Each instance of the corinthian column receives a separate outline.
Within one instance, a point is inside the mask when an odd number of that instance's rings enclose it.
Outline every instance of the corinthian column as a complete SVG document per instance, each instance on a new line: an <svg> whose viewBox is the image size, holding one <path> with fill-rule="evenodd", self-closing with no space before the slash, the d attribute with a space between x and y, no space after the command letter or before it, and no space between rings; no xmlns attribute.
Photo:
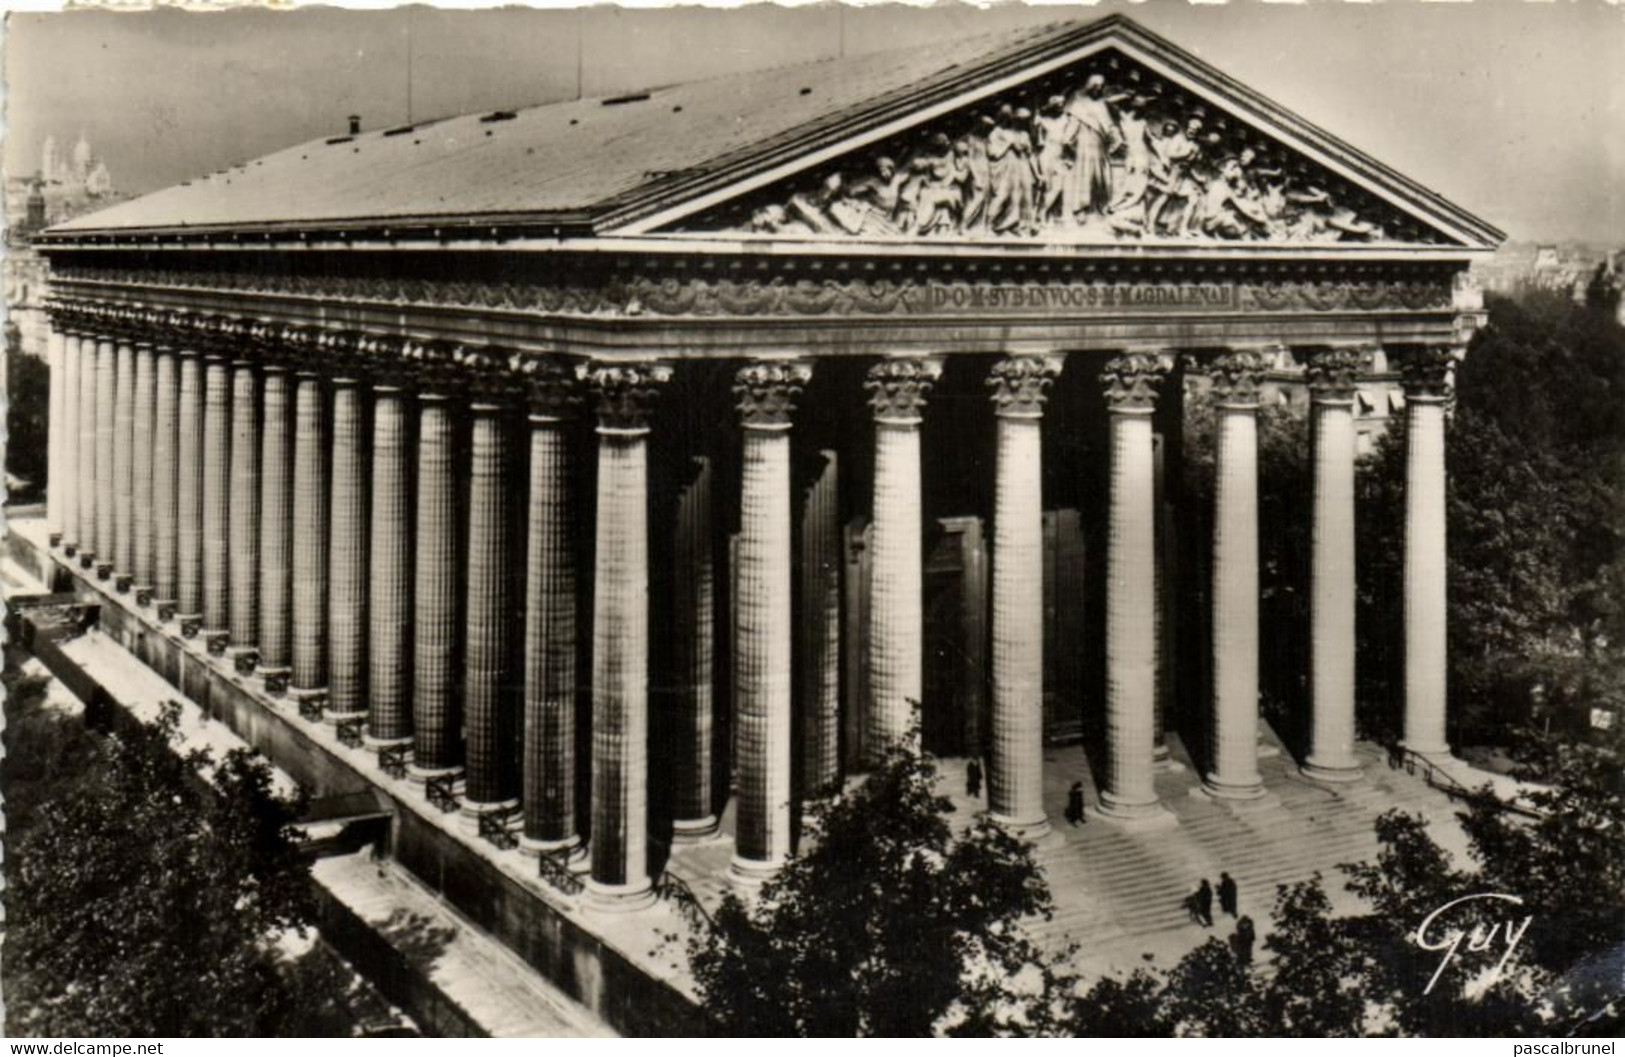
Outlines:
<svg viewBox="0 0 1625 1057"><path fill-rule="evenodd" d="M133 561L131 567L137 604L144 606L152 601L155 576L154 504L155 414L156 382L154 348L148 340L135 343L132 444Z"/></svg>
<svg viewBox="0 0 1625 1057"><path fill-rule="evenodd" d="M114 530L113 561L117 575L115 581L118 592L128 592L132 582L135 560L134 515L134 478L135 350L130 340L124 339L116 344L116 380L114 414L113 459Z"/></svg>
<svg viewBox="0 0 1625 1057"><path fill-rule="evenodd" d="M992 819L1021 834L1037 838L1050 830L1043 804L1043 566L1041 422L1046 391L1063 366L1060 356L1015 356L997 362L988 381L998 418L994 515L992 610L992 750L988 789Z"/></svg>
<svg viewBox="0 0 1625 1057"><path fill-rule="evenodd" d="M206 387L204 360L194 351L181 352L179 360L178 404L176 434L177 467L176 580L176 612L183 636L190 637L198 632L204 619L205 481Z"/></svg>
<svg viewBox="0 0 1625 1057"><path fill-rule="evenodd" d="M53 548L60 544L62 536L62 487L65 477L61 469L63 426L63 401L65 366L64 338L59 323L53 318L47 337L47 351L49 375L47 426L47 497L46 524L49 546Z"/></svg>
<svg viewBox="0 0 1625 1057"><path fill-rule="evenodd" d="M647 459L648 416L658 387L670 378L670 369L657 364L592 367L586 374L595 392L598 417L598 460L593 647L593 743L591 869L587 890L595 903L607 907L642 905L652 898L646 845L648 685L648 614Z"/></svg>
<svg viewBox="0 0 1625 1057"><path fill-rule="evenodd" d="M71 558L77 554L81 545L78 517L79 473L79 418L80 350L81 339L76 330L68 329L63 334L63 370L61 402L60 457L51 485L60 493L64 555Z"/></svg>
<svg viewBox="0 0 1625 1057"><path fill-rule="evenodd" d="M522 368L530 375L529 464L524 659L523 831L520 848L533 854L574 850L580 843L575 808L575 737L578 700L574 499L571 478L569 433L578 401L569 375L555 362L532 360Z"/></svg>
<svg viewBox="0 0 1625 1057"><path fill-rule="evenodd" d="M153 475L152 496L154 606L161 620L166 620L176 612L178 601L179 452L177 447L179 416L179 366L176 349L160 344L155 349L155 387L152 444Z"/></svg>
<svg viewBox="0 0 1625 1057"><path fill-rule="evenodd" d="M97 439L97 384L100 372L99 342L93 333L84 330L79 337L78 408L76 419L78 428L76 490L77 535L81 568L88 569L94 566L96 558L97 536L96 498L99 490L96 477Z"/></svg>
<svg viewBox="0 0 1625 1057"><path fill-rule="evenodd" d="M330 553L328 609L329 689L324 718L334 723L366 714L367 708L365 696L367 557L366 553L368 485L366 467L364 410L359 379L352 373L344 373L332 380L332 447L329 542Z"/></svg>
<svg viewBox="0 0 1625 1057"><path fill-rule="evenodd" d="M222 652L228 639L230 584L227 577L230 549L229 525L231 460L231 415L232 383L230 366L225 357L211 354L204 361L204 395L202 532L203 628L204 637L211 650Z"/></svg>
<svg viewBox="0 0 1625 1057"><path fill-rule="evenodd" d="M471 416L463 694L466 736L466 813L474 814L518 805L518 717L513 697L512 614L508 586L512 562L510 501L513 456L506 407L492 392L479 392L470 405ZM465 367L482 381L491 368L488 352L465 352Z"/></svg>
<svg viewBox="0 0 1625 1057"><path fill-rule="evenodd" d="M1360 362L1356 349L1334 348L1311 352L1306 360L1311 398L1313 462L1311 637L1312 731L1304 774L1325 781L1352 781L1362 774L1354 753L1355 727L1355 576L1354 483L1355 440L1352 408Z"/></svg>
<svg viewBox="0 0 1625 1057"><path fill-rule="evenodd" d="M367 737L376 746L409 744L412 732L411 691L412 561L410 487L411 456L407 395L398 384L379 384L373 388L372 490L369 556L370 562L368 668L369 707Z"/></svg>
<svg viewBox="0 0 1625 1057"><path fill-rule="evenodd" d="M1264 356L1254 351L1233 351L1220 356L1210 367L1217 431L1212 550L1212 698L1210 718L1210 769L1204 778L1208 791L1216 796L1239 799L1259 797L1264 791L1257 764L1259 672L1259 552L1257 466L1257 420L1260 384L1265 366Z"/></svg>
<svg viewBox="0 0 1625 1057"><path fill-rule="evenodd" d="M115 469L118 433L116 423L118 369L116 345L110 338L98 341L95 398L95 533L94 548L97 578L105 580L111 576L117 560L116 505L117 490Z"/></svg>
<svg viewBox="0 0 1625 1057"><path fill-rule="evenodd" d="M295 402L293 523L294 574L292 584L293 628L290 657L290 686L296 698L318 700L326 693L327 667L328 512L327 459L328 411L320 376L315 371L301 370L297 376ZM315 335L307 331L294 337L307 345Z"/></svg>
<svg viewBox="0 0 1625 1057"><path fill-rule="evenodd" d="M888 359L871 368L865 383L876 426L872 542L873 569L868 650L870 699L863 738L865 762L880 763L888 749L905 743L918 748L919 728L917 713L923 694L923 597L920 428L927 395L941 374L941 362L930 359Z"/></svg>
<svg viewBox="0 0 1625 1057"><path fill-rule="evenodd" d="M795 399L810 378L812 369L803 363L752 363L738 372L734 388L743 427L743 441L734 682L738 723L739 793L736 844L731 870L736 880L757 884L781 868L792 854L792 697L793 679L790 431Z"/></svg>
<svg viewBox="0 0 1625 1057"><path fill-rule="evenodd" d="M286 368L274 363L265 366L263 386L263 429L261 439L261 556L259 589L260 675L273 684L281 684L288 676L291 663L291 602L293 561L292 518L293 507L292 438L290 423L294 412L291 379ZM263 346L268 335L261 335Z"/></svg>
<svg viewBox="0 0 1625 1057"><path fill-rule="evenodd" d="M419 397L417 517L415 539L413 728L414 740L412 774L419 779L454 773L461 770L461 718L457 711L455 671L459 585L457 554L457 479L453 409L443 392L423 392ZM446 384L432 375L424 380L431 385Z"/></svg>
<svg viewBox="0 0 1625 1057"><path fill-rule="evenodd" d="M671 586L673 625L669 640L673 686L669 699L675 715L669 727L671 768L668 778L674 841L692 841L716 832L719 822L714 806L713 755L715 704L715 598L716 576L713 528L713 466L710 457L700 456L687 460L692 476L678 492L676 522L673 528Z"/></svg>
<svg viewBox="0 0 1625 1057"><path fill-rule="evenodd" d="M1445 407L1452 359L1448 348L1438 347L1411 351L1400 358L1406 397L1406 463L1404 575L1405 699L1404 745L1417 753L1444 757L1450 751L1446 735L1447 643Z"/></svg>
<svg viewBox="0 0 1625 1057"><path fill-rule="evenodd" d="M1157 814L1159 807L1153 783L1157 649L1154 593L1156 588L1153 412L1159 383L1169 367L1166 355L1134 351L1110 360L1103 371L1110 436L1109 529L1107 551L1106 654L1107 783L1101 793L1101 811L1124 819Z"/></svg>
<svg viewBox="0 0 1625 1057"><path fill-rule="evenodd" d="M260 514L260 429L259 382L253 361L241 360L234 364L234 387L232 403L232 436L230 450L229 564L230 568L229 609L230 643L241 664L252 664L258 642L259 529Z"/></svg>
<svg viewBox="0 0 1625 1057"><path fill-rule="evenodd" d="M804 492L800 558L800 607L797 617L800 640L797 673L801 688L801 795L806 798L825 798L838 791L841 779L840 725L841 649L841 544L839 464L837 452L826 449L810 454L815 476Z"/></svg>

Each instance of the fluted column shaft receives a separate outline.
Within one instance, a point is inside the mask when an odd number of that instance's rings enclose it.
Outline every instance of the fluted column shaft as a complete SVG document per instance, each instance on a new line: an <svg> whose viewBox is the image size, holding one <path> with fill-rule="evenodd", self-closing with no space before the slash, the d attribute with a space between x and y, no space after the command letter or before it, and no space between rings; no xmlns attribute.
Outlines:
<svg viewBox="0 0 1625 1057"><path fill-rule="evenodd" d="M1257 353L1242 351L1221 356L1212 369L1216 430L1211 612L1213 663L1210 741L1211 767L1205 778L1209 792L1222 797L1249 798L1264 793L1257 763L1259 675L1259 554L1257 456L1258 391L1265 359Z"/></svg>
<svg viewBox="0 0 1625 1057"><path fill-rule="evenodd" d="M295 404L293 527L294 574L292 584L293 626L290 659L290 687L297 693L309 696L325 691L327 683L327 623L326 612L329 552L327 542L328 516L327 462L328 410L320 379L316 373L301 371L297 377Z"/></svg>
<svg viewBox="0 0 1625 1057"><path fill-rule="evenodd" d="M178 405L176 435L177 493L176 610L184 629L201 624L204 615L205 491L205 436L207 432L205 361L196 353L187 351L179 357Z"/></svg>
<svg viewBox="0 0 1625 1057"><path fill-rule="evenodd" d="M989 776L989 806L993 819L1027 835L1038 836L1049 829L1043 803L1043 627L1042 420L1044 392L1061 369L1059 357L1012 356L996 365L989 381L997 416L992 595L992 747Z"/></svg>
<svg viewBox="0 0 1625 1057"><path fill-rule="evenodd" d="M779 869L792 854L792 697L793 689L791 455L790 427L794 400L811 375L805 364L759 363L740 369L735 386L743 429L743 445L734 680L739 728L739 799L733 874L741 880L756 881Z"/></svg>
<svg viewBox="0 0 1625 1057"><path fill-rule="evenodd" d="M1158 806L1153 780L1157 649L1155 607L1156 572L1153 414L1157 385L1167 368L1165 357L1148 353L1132 353L1113 359L1104 370L1110 434L1110 472L1107 555L1106 644L1106 721L1108 761L1106 786L1101 792L1101 810L1117 817L1131 817L1156 813Z"/></svg>
<svg viewBox="0 0 1625 1057"><path fill-rule="evenodd" d="M117 348L113 340L100 340L97 347L97 363L95 407L95 534L94 549L98 577L105 578L117 565L117 478L116 473L118 429L116 420L117 408Z"/></svg>
<svg viewBox="0 0 1625 1057"><path fill-rule="evenodd" d="M114 539L112 552L114 568L119 575L118 582L121 589L126 588L134 571L135 557L134 514L134 478L135 352L133 344L126 339L116 343L113 452Z"/></svg>
<svg viewBox="0 0 1625 1057"><path fill-rule="evenodd" d="M573 495L570 482L568 423L570 392L563 376L556 373L549 381L533 386L533 409L528 421L530 450L527 531L527 565L524 658L523 841L526 848L536 851L573 846L579 841L575 807L575 742L577 695L577 613Z"/></svg>
<svg viewBox="0 0 1625 1057"><path fill-rule="evenodd" d="M72 331L65 333L63 339L63 388L60 404L62 418L59 441L61 448L58 465L53 472L52 487L60 494L61 524L64 548L69 555L76 554L81 544L78 516L78 502L80 487L79 432L80 336Z"/></svg>
<svg viewBox="0 0 1625 1057"><path fill-rule="evenodd" d="M154 348L147 341L134 346L134 380L131 445L133 460L131 475L133 554L130 570L134 578L138 600L150 600L155 578L154 501L155 415L156 383Z"/></svg>
<svg viewBox="0 0 1625 1057"><path fill-rule="evenodd" d="M63 400L66 359L63 334L54 323L48 332L47 343L48 380L46 528L52 547L60 541L62 530L62 488L65 478L61 468L63 441Z"/></svg>
<svg viewBox="0 0 1625 1057"><path fill-rule="evenodd" d="M715 714L715 583L713 495L713 467L710 458L697 458L698 471L678 496L676 524L673 529L672 608L674 623L670 638L673 718L669 728L671 765L669 778L674 837L690 840L715 831L718 823L713 797L713 745Z"/></svg>
<svg viewBox="0 0 1625 1057"><path fill-rule="evenodd" d="M803 643L798 674L802 689L803 722L801 732L803 797L825 797L838 787L841 777L840 729L841 641L841 565L839 463L836 451L826 450L816 453L821 470L806 496L801 547L800 610L798 618Z"/></svg>
<svg viewBox="0 0 1625 1057"><path fill-rule="evenodd" d="M1406 419L1405 552L1404 556L1405 700L1404 744L1414 751L1429 755L1449 754L1447 735L1447 597L1445 411L1451 359L1447 348L1434 348L1411 353L1401 361L1405 375Z"/></svg>
<svg viewBox="0 0 1625 1057"><path fill-rule="evenodd" d="M229 603L229 628L231 645L237 650L253 650L258 642L259 531L260 523L260 429L259 380L252 361L238 361L233 368L232 431L230 450L229 562L230 574Z"/></svg>
<svg viewBox="0 0 1625 1057"><path fill-rule="evenodd" d="M410 740L412 730L410 688L411 684L412 562L410 488L411 456L406 395L397 386L374 386L369 558L370 578L368 606L369 696L368 737L377 744L396 744Z"/></svg>
<svg viewBox="0 0 1625 1057"><path fill-rule="evenodd" d="M232 381L230 365L224 357L210 356L205 361L205 397L203 455L203 627L210 636L224 634L229 625L230 583L229 579L230 543L232 407Z"/></svg>
<svg viewBox="0 0 1625 1057"><path fill-rule="evenodd" d="M1353 399L1360 358L1354 350L1332 349L1310 354L1308 365L1311 394L1313 464L1311 625L1312 727L1305 772L1321 780L1340 781L1356 779L1361 772L1355 756L1355 573L1354 476L1355 442Z"/></svg>
<svg viewBox="0 0 1625 1057"><path fill-rule="evenodd" d="M508 587L511 553L509 494L512 453L504 405L484 398L473 401L470 452L463 696L466 719L466 784L468 809L475 811L515 803L518 798L518 716L512 696L512 617Z"/></svg>
<svg viewBox="0 0 1625 1057"><path fill-rule="evenodd" d="M260 453L261 471L260 535L261 551L259 598L260 663L263 675L285 674L291 664L291 637L293 545L291 520L293 512L292 434L290 423L294 412L292 386L288 370L275 364L265 367L263 384L263 424Z"/></svg>
<svg viewBox="0 0 1625 1057"><path fill-rule="evenodd" d="M88 569L94 562L97 543L96 500L98 491L96 474L97 440L97 386L100 370L100 347L95 335L87 333L80 336L78 363L78 428L76 490L77 529L81 566Z"/></svg>
<svg viewBox="0 0 1625 1057"><path fill-rule="evenodd" d="M154 414L152 438L152 476L153 590L155 604L164 612L173 612L178 603L178 532L179 522L178 487L180 468L177 430L179 423L179 363L175 349L159 346L154 351Z"/></svg>
<svg viewBox="0 0 1625 1057"><path fill-rule="evenodd" d="M461 719L457 712L455 656L459 586L457 575L457 483L452 412L446 395L425 392L420 398L418 441L418 494L416 522L413 645L415 672L413 683L414 771L419 777L458 770L462 762L460 739Z"/></svg>
<svg viewBox="0 0 1625 1057"><path fill-rule="evenodd" d="M655 365L593 368L589 376L596 392L599 421L593 646L593 740L591 870L588 891L600 905L629 906L643 902L651 891L647 860L648 601L647 474L648 413L657 385L669 378L669 370Z"/></svg>
<svg viewBox="0 0 1625 1057"><path fill-rule="evenodd" d="M332 442L329 543L330 551L328 614L329 682L326 716L331 719L354 717L366 713L365 679L368 660L366 652L366 597L368 568L366 552L368 483L366 469L364 410L359 382L355 377L337 377L333 381Z"/></svg>
<svg viewBox="0 0 1625 1057"><path fill-rule="evenodd" d="M906 744L918 748L920 731L916 713L923 697L923 595L920 426L927 396L942 370L939 361L894 358L872 368L865 383L875 421L875 454L872 541L872 574L868 652L870 698L863 740L866 763L877 764L891 747Z"/></svg>

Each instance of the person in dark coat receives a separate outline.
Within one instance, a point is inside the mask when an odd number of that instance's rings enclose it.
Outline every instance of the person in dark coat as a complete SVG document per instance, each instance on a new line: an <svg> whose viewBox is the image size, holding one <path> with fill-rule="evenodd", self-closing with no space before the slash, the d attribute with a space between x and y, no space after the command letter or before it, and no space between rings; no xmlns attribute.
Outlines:
<svg viewBox="0 0 1625 1057"><path fill-rule="evenodd" d="M1083 785L1081 781L1076 781L1069 790L1067 807L1065 815L1067 820L1071 825L1075 826L1086 822Z"/></svg>
<svg viewBox="0 0 1625 1057"><path fill-rule="evenodd" d="M1251 967L1255 937L1255 931L1253 923L1250 917L1243 916L1239 918L1234 932L1230 938L1230 945L1237 961L1244 967Z"/></svg>
<svg viewBox="0 0 1625 1057"><path fill-rule="evenodd" d="M973 757L968 762L966 772L966 790L969 797L979 799L981 795L982 777L982 769L978 760Z"/></svg>
<svg viewBox="0 0 1625 1057"><path fill-rule="evenodd" d="M1232 877L1226 872L1222 872L1218 892L1221 911L1233 917L1238 917L1238 886Z"/></svg>
<svg viewBox="0 0 1625 1057"><path fill-rule="evenodd" d="M1197 907L1199 919L1205 927L1211 927L1213 923L1212 911L1213 899L1213 890L1208 880L1204 878L1196 892Z"/></svg>

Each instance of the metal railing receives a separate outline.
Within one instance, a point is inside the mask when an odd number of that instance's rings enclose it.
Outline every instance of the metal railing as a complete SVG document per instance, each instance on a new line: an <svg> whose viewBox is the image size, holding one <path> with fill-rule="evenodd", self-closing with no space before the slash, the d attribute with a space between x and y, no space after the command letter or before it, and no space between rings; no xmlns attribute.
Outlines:
<svg viewBox="0 0 1625 1057"><path fill-rule="evenodd" d="M1449 798L1469 804L1485 804L1496 810L1533 818L1542 817L1539 811L1497 795L1487 787L1473 788L1469 787L1428 757L1404 746L1395 744L1388 747L1388 762L1391 769L1402 769L1408 774L1421 777L1429 786L1442 792Z"/></svg>
<svg viewBox="0 0 1625 1057"><path fill-rule="evenodd" d="M501 850L511 850L518 847L518 839L512 828L513 822L520 817L521 811L518 806L481 813L478 817L479 836Z"/></svg>
<svg viewBox="0 0 1625 1057"><path fill-rule="evenodd" d="M446 813L457 811L458 805L456 790L457 774L445 774L430 777L426 780L425 789L428 802Z"/></svg>
<svg viewBox="0 0 1625 1057"><path fill-rule="evenodd" d="M695 925L711 926L714 922L695 892L682 878L666 870L661 873L654 881L654 890L657 898L670 902Z"/></svg>
<svg viewBox="0 0 1625 1057"><path fill-rule="evenodd" d="M538 875L542 881L565 895L574 896L579 895L584 889L584 883L569 867L568 853L545 852L538 856Z"/></svg>

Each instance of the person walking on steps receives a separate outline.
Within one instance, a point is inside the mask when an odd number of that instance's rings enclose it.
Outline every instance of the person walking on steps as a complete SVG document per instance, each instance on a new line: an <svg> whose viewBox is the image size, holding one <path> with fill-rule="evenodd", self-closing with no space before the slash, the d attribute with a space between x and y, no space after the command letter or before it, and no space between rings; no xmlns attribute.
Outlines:
<svg viewBox="0 0 1625 1057"><path fill-rule="evenodd" d="M982 783L982 769L978 759L972 757L967 764L966 773L966 794L973 799L980 799Z"/></svg>
<svg viewBox="0 0 1625 1057"><path fill-rule="evenodd" d="M1243 916L1238 921L1229 942L1237 962L1244 967L1250 967L1252 962L1255 931L1251 917Z"/></svg>
<svg viewBox="0 0 1625 1057"><path fill-rule="evenodd" d="M1067 806L1065 816L1068 822L1074 826L1086 823L1083 785L1082 781L1075 781L1069 790Z"/></svg>
<svg viewBox="0 0 1625 1057"><path fill-rule="evenodd" d="M1212 909L1213 903L1213 888L1205 877L1196 892L1196 900L1199 919L1204 927L1213 927Z"/></svg>
<svg viewBox="0 0 1625 1057"><path fill-rule="evenodd" d="M1238 916L1238 887L1234 879L1226 872L1222 872L1218 891L1220 907L1222 912L1234 918Z"/></svg>

